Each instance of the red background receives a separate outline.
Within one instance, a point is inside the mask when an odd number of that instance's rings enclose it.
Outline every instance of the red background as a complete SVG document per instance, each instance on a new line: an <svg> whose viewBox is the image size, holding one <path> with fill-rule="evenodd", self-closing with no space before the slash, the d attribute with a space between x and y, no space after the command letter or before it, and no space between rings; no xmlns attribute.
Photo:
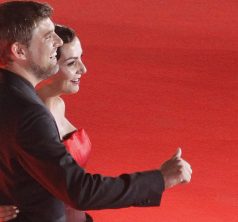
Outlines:
<svg viewBox="0 0 238 222"><path fill-rule="evenodd" d="M238 221L238 172L237 168L238 120L237 116L238 108L238 1L234 0L120 0L47 0L55 8L54 21L71 26L78 32L84 49L84 61L89 73L81 80L81 89L79 94L65 97L68 117L78 126L83 126L89 134L93 144L93 151L87 168L89 172L111 175L159 167L162 162L173 154L178 146L182 146L184 158L191 163L193 170L193 177L190 184L174 188L164 193L161 207L141 208L133 208L114 210L92 211L95 221L126 222L164 221L169 222L196 222L207 221L211 222Z"/></svg>

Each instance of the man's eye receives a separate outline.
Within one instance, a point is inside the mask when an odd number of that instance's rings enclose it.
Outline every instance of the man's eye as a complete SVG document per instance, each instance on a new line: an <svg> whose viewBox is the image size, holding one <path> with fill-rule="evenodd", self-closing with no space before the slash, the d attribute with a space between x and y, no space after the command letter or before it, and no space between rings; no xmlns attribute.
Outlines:
<svg viewBox="0 0 238 222"><path fill-rule="evenodd" d="M45 38L47 39L51 39L52 37L52 35L49 35Z"/></svg>

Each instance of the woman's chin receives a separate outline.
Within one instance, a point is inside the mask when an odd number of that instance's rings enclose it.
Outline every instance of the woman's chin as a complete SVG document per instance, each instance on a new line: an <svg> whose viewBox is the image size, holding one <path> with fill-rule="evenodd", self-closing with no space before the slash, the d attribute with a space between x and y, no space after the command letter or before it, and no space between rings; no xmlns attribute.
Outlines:
<svg viewBox="0 0 238 222"><path fill-rule="evenodd" d="M71 88L65 91L64 93L67 94L75 94L79 91L79 87L73 87L75 88Z"/></svg>

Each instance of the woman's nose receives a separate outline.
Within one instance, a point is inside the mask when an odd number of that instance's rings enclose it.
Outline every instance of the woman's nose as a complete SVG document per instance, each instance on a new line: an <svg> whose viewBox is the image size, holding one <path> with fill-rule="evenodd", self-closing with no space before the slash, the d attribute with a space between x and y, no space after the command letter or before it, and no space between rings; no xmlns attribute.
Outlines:
<svg viewBox="0 0 238 222"><path fill-rule="evenodd" d="M88 71L87 70L85 66L82 61L79 61L78 64L78 71L80 74L84 74Z"/></svg>

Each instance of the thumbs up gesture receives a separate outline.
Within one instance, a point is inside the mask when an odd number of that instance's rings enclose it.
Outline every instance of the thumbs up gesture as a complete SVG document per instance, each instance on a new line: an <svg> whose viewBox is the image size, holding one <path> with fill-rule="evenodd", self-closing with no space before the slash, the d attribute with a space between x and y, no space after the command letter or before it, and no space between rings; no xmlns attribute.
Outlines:
<svg viewBox="0 0 238 222"><path fill-rule="evenodd" d="M181 148L178 148L175 154L170 159L166 161L161 165L160 170L163 176L165 185L165 189L167 189L179 184L185 183L189 183L191 179L192 171L190 164L182 158L182 152Z"/></svg>
<svg viewBox="0 0 238 222"><path fill-rule="evenodd" d="M181 158L182 152L181 148L178 148L174 156L172 157L177 158Z"/></svg>

